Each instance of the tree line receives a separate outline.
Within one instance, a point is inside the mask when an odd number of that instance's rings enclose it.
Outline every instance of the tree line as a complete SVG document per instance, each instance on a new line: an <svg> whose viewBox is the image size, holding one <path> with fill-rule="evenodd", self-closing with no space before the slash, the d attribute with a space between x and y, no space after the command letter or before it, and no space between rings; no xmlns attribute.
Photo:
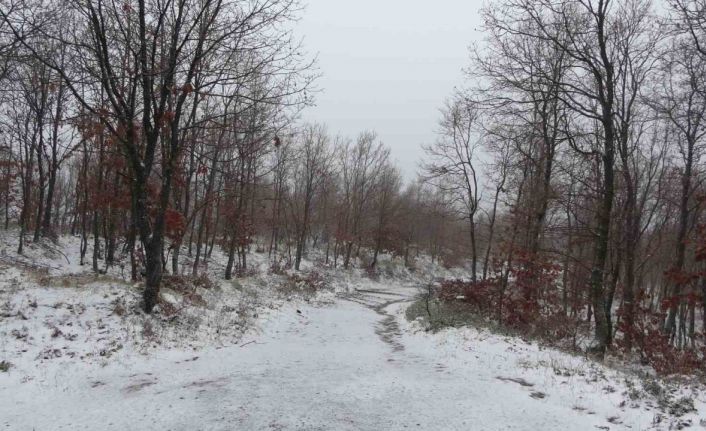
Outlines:
<svg viewBox="0 0 706 431"><path fill-rule="evenodd" d="M519 326L551 321L555 330L580 322L594 332L593 351L600 355L610 348L701 353L706 325L706 300L703 162L706 104L706 3L702 0L497 0L481 10L484 40L470 48L468 87L455 92L441 109L437 140L428 144L418 180L404 181L387 148L371 130L352 138L332 135L323 124L302 124L300 113L314 102L318 69L292 30L302 8L296 0L173 0L77 1L5 0L0 5L0 193L5 227L18 226L18 253L27 242L69 233L81 238L81 262L98 271L129 260L132 279L145 281L144 306L148 312L156 305L163 274L200 275L215 248L227 256L224 279L247 274L252 249L268 254L273 270L298 269L314 248L323 264L347 268L360 264L375 272L381 252L392 253L410 267L422 252L448 266L468 265L469 280L448 283L452 296L478 302L494 319Z"/></svg>
<svg viewBox="0 0 706 431"><path fill-rule="evenodd" d="M473 85L454 94L443 111L440 141L428 147L429 160L425 167L425 178L455 196L457 213L466 220L474 285L463 287L472 297L474 290L493 298L487 305L497 320L525 323L539 319L553 319L555 327L567 325L567 318L588 322L595 333L591 349L600 356L611 347L648 354L649 348L685 352L694 363L702 358L706 325L706 280L704 270L704 142L706 106L706 2L699 0L498 0L481 10L484 40L471 47L467 73ZM506 316L508 304L515 312Z"/></svg>
<svg viewBox="0 0 706 431"><path fill-rule="evenodd" d="M228 279L248 272L248 254L253 248L268 253L274 271L289 267L298 270L310 247L322 250L324 263L349 268L363 251L372 255L365 265L374 270L381 251L395 251L408 263L426 249L436 258L447 252L443 218L448 216L447 203L419 181L406 187L386 148L372 131L363 131L354 139L332 136L324 125L300 123L300 112L313 103L318 69L292 30L302 8L296 0L176 0L74 1L11 0L0 2L0 165L4 227L19 226L17 253L23 253L26 242L70 234L81 238L80 261L98 272L128 260L132 279L144 281L144 308L149 313L157 303L163 274L198 276L216 247L228 257L222 277Z"/></svg>

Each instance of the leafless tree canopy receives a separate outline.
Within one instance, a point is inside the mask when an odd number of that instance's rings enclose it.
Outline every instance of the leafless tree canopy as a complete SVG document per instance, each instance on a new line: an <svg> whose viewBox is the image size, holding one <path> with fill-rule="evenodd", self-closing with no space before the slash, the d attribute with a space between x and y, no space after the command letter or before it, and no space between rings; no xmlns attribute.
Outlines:
<svg viewBox="0 0 706 431"><path fill-rule="evenodd" d="M417 180L405 182L388 149L372 130L353 137L336 136L325 125L300 122L300 112L315 101L317 65L292 31L303 7L297 0L83 0L79 1L7 0L0 2L0 192L5 227L18 226L18 254L27 243L69 232L82 238L82 262L99 272L124 257L130 259L132 279L144 281L144 307L149 313L156 304L163 273L199 275L216 246L229 257L222 276L227 279L247 274L249 251L267 253L273 270L299 269L314 250L326 266L361 266L377 272L381 253L391 253L411 268L423 253L448 266L467 266L470 276L464 288L481 298L491 317L503 324L538 327L540 322L593 332L592 351L600 356L613 347L651 356L647 339L657 337L669 351L701 351L706 324L704 141L706 133L706 1L670 0L659 6L648 0L495 0L481 10L485 40L471 47L465 88L455 91L441 107L436 140L427 144Z"/></svg>

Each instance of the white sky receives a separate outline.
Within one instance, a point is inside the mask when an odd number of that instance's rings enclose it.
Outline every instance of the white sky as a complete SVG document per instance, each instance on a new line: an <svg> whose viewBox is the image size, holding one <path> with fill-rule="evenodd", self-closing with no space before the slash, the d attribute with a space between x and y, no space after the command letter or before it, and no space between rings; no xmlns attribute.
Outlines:
<svg viewBox="0 0 706 431"><path fill-rule="evenodd" d="M478 11L482 2L471 0L303 0L308 3L299 30L309 51L318 54L320 71L324 74L317 84L323 91L317 96L317 105L304 113L304 120L326 123L331 133L354 137L362 130L371 129L376 131L383 142L391 148L392 155L407 178L413 178L419 161L424 156L420 145L434 142L440 106L454 88L463 84L462 68L468 65L468 46L480 37Z"/></svg>

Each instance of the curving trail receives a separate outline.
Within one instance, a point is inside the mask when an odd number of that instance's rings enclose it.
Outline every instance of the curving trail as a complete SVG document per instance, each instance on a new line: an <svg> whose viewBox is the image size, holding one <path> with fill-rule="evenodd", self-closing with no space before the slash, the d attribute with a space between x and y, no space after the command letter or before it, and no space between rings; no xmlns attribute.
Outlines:
<svg viewBox="0 0 706 431"><path fill-rule="evenodd" d="M620 406L620 389L607 393L604 388L612 382L556 374L553 369L532 365L544 360L545 351L495 336L471 336L413 334L399 318L402 307L419 293L413 286L377 286L340 298L331 306L320 308L290 306L270 315L259 336L244 339L242 345L197 352L167 352L103 367L80 366L44 376L44 380L27 383L11 402L0 403L0 429L32 430L339 430L541 430L652 429L655 412L643 407ZM582 364L558 355L554 367Z"/></svg>

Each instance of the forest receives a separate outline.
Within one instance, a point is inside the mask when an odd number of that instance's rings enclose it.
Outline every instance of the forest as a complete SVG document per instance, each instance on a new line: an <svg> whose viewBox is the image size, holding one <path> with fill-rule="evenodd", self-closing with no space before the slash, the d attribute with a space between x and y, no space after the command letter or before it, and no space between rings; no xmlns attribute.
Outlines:
<svg viewBox="0 0 706 431"><path fill-rule="evenodd" d="M489 324L600 360L607 358L648 366L660 375L703 375L706 364L706 0L495 0L479 9L482 39L469 45L463 82L440 101L435 141L426 143L414 177L405 174L373 125L354 136L343 136L325 123L303 121L303 113L316 103L321 73L314 50L296 32L296 23L307 10L298 0L0 0L0 216L15 255L23 256L34 243L60 244L68 236L79 242L78 264L99 277L119 270L141 289L140 307L147 316L161 308L160 290L167 280L207 277L230 281L253 277L262 255L271 274L288 274L312 284L311 265L343 272L357 270L372 281L381 278L380 259L395 259L411 273L421 274L424 261L465 275L426 274L422 289L429 300L474 313ZM209 263L218 252L226 259L215 273Z"/></svg>

